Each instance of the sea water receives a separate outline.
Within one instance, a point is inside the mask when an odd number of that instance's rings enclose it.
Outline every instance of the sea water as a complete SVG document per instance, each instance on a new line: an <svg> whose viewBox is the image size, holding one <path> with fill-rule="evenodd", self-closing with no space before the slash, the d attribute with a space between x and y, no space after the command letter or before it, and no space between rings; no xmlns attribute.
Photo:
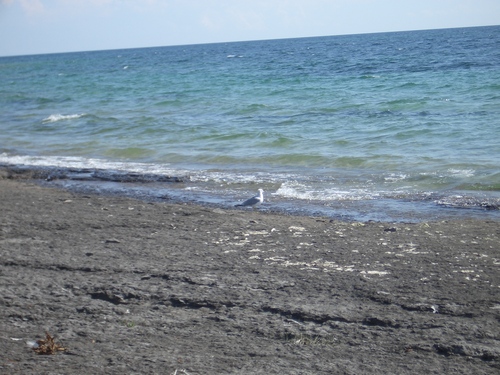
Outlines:
<svg viewBox="0 0 500 375"><path fill-rule="evenodd" d="M51 169L67 171L62 178L52 178L47 184L156 198L169 198L229 207L264 188L266 201L261 209L357 220L381 220L412 221L458 217L500 218L500 26L195 45L9 57L0 57L0 165ZM166 176L176 177L178 182L165 181Z"/></svg>

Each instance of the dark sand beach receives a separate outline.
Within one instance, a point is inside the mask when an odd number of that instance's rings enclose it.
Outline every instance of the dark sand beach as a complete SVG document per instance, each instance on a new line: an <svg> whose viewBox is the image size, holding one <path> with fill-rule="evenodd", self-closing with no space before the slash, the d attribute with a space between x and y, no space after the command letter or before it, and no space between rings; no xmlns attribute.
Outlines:
<svg viewBox="0 0 500 375"><path fill-rule="evenodd" d="M225 210L186 204L154 203L127 198L84 194L38 186L37 181L13 179L6 172L0 175L0 374L499 374L500 368L500 223L468 220L411 224L341 222L323 218L286 216L244 209ZM27 343L44 338L47 331L67 350L53 355L37 355Z"/></svg>

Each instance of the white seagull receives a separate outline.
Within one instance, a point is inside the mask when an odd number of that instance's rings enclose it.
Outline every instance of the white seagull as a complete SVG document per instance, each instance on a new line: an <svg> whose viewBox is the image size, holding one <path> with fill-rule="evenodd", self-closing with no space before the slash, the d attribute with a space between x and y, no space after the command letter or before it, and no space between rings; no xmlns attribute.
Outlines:
<svg viewBox="0 0 500 375"><path fill-rule="evenodd" d="M241 206L251 206L252 208L261 204L264 200L263 193L263 189L258 189L259 193L259 195L257 195L247 200L240 204L236 205L236 207Z"/></svg>

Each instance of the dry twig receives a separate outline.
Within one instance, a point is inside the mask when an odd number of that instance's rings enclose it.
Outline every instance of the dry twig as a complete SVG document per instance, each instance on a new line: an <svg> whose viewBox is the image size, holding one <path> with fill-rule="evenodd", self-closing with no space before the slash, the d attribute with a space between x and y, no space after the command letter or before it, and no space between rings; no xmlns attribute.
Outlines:
<svg viewBox="0 0 500 375"><path fill-rule="evenodd" d="M56 353L59 351L66 351L67 349L60 345L56 343L55 342L53 337L47 332L46 333L46 340L42 339L38 340L37 341L38 346L34 347L33 346L33 350L38 354L45 355L51 355Z"/></svg>

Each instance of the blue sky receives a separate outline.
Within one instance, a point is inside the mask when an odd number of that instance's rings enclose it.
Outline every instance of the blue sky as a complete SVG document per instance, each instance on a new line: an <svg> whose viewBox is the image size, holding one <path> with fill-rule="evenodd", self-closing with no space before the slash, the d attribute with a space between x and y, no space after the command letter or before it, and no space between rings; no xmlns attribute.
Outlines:
<svg viewBox="0 0 500 375"><path fill-rule="evenodd" d="M334 35L424 29L493 25L500 25L500 0L0 0L0 56L158 46L282 38Z"/></svg>

